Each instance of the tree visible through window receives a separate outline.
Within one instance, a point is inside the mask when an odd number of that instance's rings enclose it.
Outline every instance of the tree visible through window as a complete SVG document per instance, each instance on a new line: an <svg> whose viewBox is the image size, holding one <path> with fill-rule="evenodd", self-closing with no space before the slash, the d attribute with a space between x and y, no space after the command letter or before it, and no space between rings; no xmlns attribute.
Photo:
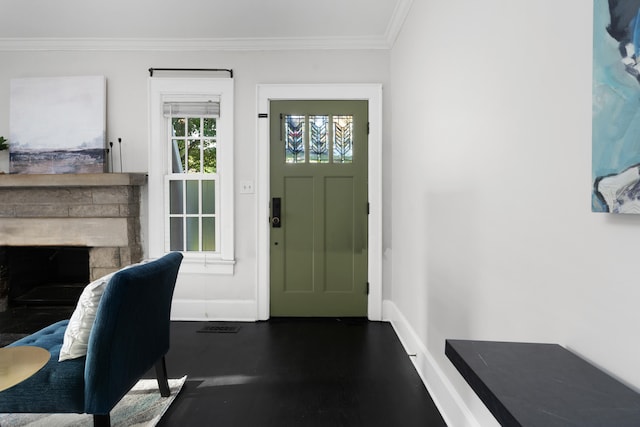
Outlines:
<svg viewBox="0 0 640 427"><path fill-rule="evenodd" d="M215 117L170 116L170 153L172 174L169 175L169 224L170 234L169 249L181 251L215 252L217 247L216 241L217 219L216 211L217 163L217 122Z"/></svg>
<svg viewBox="0 0 640 427"><path fill-rule="evenodd" d="M175 156L177 160L173 166L173 173L216 173L216 118L200 118L174 117L172 120L172 142Z"/></svg>

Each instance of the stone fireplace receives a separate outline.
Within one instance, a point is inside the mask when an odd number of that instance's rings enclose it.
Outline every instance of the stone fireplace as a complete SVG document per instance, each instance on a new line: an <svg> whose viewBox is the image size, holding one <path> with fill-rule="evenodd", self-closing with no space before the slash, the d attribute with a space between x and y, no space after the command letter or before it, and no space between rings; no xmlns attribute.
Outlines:
<svg viewBox="0 0 640 427"><path fill-rule="evenodd" d="M0 175L0 248L25 247L88 248L89 279L93 280L127 265L140 261L142 257L140 225L140 188L147 183L147 174L125 173L106 173L98 174L16 175Z"/></svg>

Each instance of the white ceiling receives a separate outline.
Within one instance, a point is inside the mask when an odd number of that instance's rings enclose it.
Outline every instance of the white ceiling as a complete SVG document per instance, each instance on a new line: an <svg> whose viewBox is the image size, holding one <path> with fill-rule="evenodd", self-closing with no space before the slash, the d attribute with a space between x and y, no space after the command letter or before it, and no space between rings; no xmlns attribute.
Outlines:
<svg viewBox="0 0 640 427"><path fill-rule="evenodd" d="M181 0L177 1L155 0L5 0L0 18L0 49L95 48L188 48L237 49L348 48L386 49L391 47L413 0Z"/></svg>

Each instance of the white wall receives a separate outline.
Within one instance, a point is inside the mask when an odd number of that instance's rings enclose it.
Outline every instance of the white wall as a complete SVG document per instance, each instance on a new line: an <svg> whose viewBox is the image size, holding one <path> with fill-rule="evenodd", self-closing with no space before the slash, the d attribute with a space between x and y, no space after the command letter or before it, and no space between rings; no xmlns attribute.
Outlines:
<svg viewBox="0 0 640 427"><path fill-rule="evenodd" d="M381 83L386 86L389 82L389 51L314 51L212 52L0 52L0 135L9 136L9 82L11 78L26 77L84 75L103 75L107 77L107 139L117 144L117 138L122 137L123 162L125 171L147 172L147 91L148 67L229 68L234 69L235 91L235 156L236 210L235 233L236 263L234 276L215 276L210 278L181 276L175 292L174 307L192 307L193 313L179 313L180 317L194 317L216 319L255 319L257 315L255 304L257 279L256 252L256 195L239 194L238 186L241 181L254 181L256 177L256 85L263 83ZM116 170L119 170L119 162L116 156Z"/></svg>
<svg viewBox="0 0 640 427"><path fill-rule="evenodd" d="M504 340L561 343L635 388L640 390L640 340L636 339L640 320L640 285L636 272L640 217L590 213L592 2L581 0L485 0L416 0L391 55L392 125L392 301L388 308L406 342L418 349L417 361L452 421L450 425L461 426L472 418L455 409L459 397L484 427L496 423L444 355L444 339Z"/></svg>

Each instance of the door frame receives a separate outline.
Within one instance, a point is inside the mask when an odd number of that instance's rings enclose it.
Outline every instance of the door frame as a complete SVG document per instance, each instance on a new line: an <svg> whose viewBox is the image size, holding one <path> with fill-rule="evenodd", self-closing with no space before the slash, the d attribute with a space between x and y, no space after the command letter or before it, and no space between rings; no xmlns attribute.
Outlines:
<svg viewBox="0 0 640 427"><path fill-rule="evenodd" d="M370 126L368 138L368 196L370 207L368 226L368 278L369 284L368 307L368 320L382 321L382 130L382 84L258 84L257 89L257 151L256 165L257 173L256 188L257 208L257 287L256 299L258 320L267 320L270 316L270 226L269 220L270 176L270 166L269 109L271 100L368 100L368 119Z"/></svg>

